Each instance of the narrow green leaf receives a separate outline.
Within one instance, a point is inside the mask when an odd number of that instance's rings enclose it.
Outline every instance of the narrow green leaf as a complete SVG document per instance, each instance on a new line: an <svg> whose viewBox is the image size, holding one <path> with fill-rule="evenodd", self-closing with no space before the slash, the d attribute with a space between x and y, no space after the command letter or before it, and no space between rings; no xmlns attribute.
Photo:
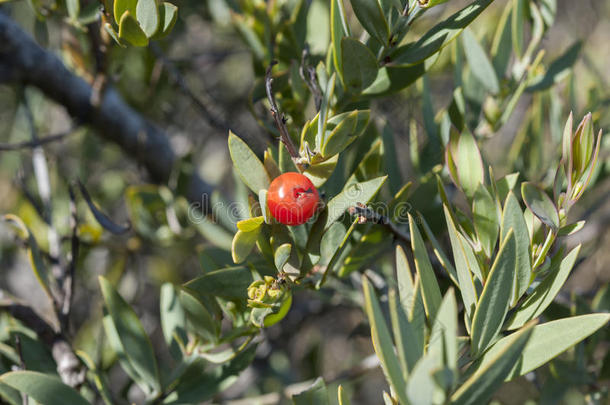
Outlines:
<svg viewBox="0 0 610 405"><path fill-rule="evenodd" d="M3 374L0 378L1 382L25 394L42 404L49 405L63 405L67 404L74 405L89 405L89 402L84 399L79 393L72 388L62 383L60 379L42 373L31 371L14 371Z"/></svg>
<svg viewBox="0 0 610 405"><path fill-rule="evenodd" d="M428 346L428 352L437 351L443 360L441 364L451 370L453 376L452 380L454 384L457 376L458 345L457 339L458 329L458 323L457 318L458 312L454 289L450 288L444 296L433 324Z"/></svg>
<svg viewBox="0 0 610 405"><path fill-rule="evenodd" d="M229 151L234 167L243 183L257 195L261 189L268 189L270 182L268 174L263 164L243 140L230 131L228 139Z"/></svg>
<svg viewBox="0 0 610 405"><path fill-rule="evenodd" d="M520 353L519 360L506 377L507 381L532 371L551 360L568 349L607 325L610 320L610 313L598 313L571 317L557 320L534 326L532 335L524 349ZM479 360L475 366L479 370L486 368L510 343L512 337L520 332L516 332L496 342Z"/></svg>
<svg viewBox="0 0 610 405"><path fill-rule="evenodd" d="M470 29L466 27L461 36L464 51L470 67L472 74L485 86L487 90L493 94L497 94L500 89L499 83L493 66L484 50Z"/></svg>
<svg viewBox="0 0 610 405"><path fill-rule="evenodd" d="M4 383L0 382L0 398L10 405L23 405L22 395L19 391Z"/></svg>
<svg viewBox="0 0 610 405"><path fill-rule="evenodd" d="M545 224L555 231L557 231L559 227L559 217L557 209L555 205L544 191L534 184L530 182L524 182L521 186L521 192L524 202L533 214Z"/></svg>
<svg viewBox="0 0 610 405"><path fill-rule="evenodd" d="M579 58L580 52L583 44L579 41L572 45L559 57L550 64L545 74L534 79L526 90L526 91L531 92L540 91L548 89L562 80L567 76Z"/></svg>
<svg viewBox="0 0 610 405"><path fill-rule="evenodd" d="M310 387L303 391L298 394L292 395L292 401L294 405L312 405L316 404L323 405L328 405L328 394L325 382L321 377L318 377Z"/></svg>
<svg viewBox="0 0 610 405"><path fill-rule="evenodd" d="M160 390L160 386L159 373L152 345L134 310L123 299L108 280L100 276L99 280L106 308L118 335L118 337L124 349L124 353L136 372L140 375L149 386L158 391Z"/></svg>
<svg viewBox="0 0 610 405"><path fill-rule="evenodd" d="M409 321L407 314L399 301L395 290L389 290L389 306L393 333L396 344L396 348L397 356L400 362L403 373L403 377L407 380L410 372L413 370L418 360L422 357L424 350L424 340L419 338L424 336L415 331L415 325Z"/></svg>
<svg viewBox="0 0 610 405"><path fill-rule="evenodd" d="M425 63L420 63L409 66L385 66L379 69L375 81L361 93L368 98L375 98L389 95L397 92L409 86L414 83L425 74L428 69L436 62L437 58L433 57L428 59Z"/></svg>
<svg viewBox="0 0 610 405"><path fill-rule="evenodd" d="M433 246L434 252L442 266L446 269L448 275L455 284L460 288L456 269L455 268L444 251L439 242L436 238L432 230L426 221L423 215L419 214L418 216L427 238Z"/></svg>
<svg viewBox="0 0 610 405"><path fill-rule="evenodd" d="M473 275L474 273L471 267L471 262L469 261L465 250L471 247L463 243L452 217L446 205L443 205L444 211L453 254L458 282L458 286L463 300L467 319L471 322L473 317L477 301L477 294L474 286Z"/></svg>
<svg viewBox="0 0 610 405"><path fill-rule="evenodd" d="M503 78L506 72L512 53L512 38L510 21L511 17L512 4L508 3L505 7L497 26L492 44L491 52L493 64L497 77Z"/></svg>
<svg viewBox="0 0 610 405"><path fill-rule="evenodd" d="M419 360L410 376L406 386L406 392L409 402L400 401L401 404L434 404L433 399L436 393L440 391L433 377L434 370L437 370L442 360L437 352L429 352Z"/></svg>
<svg viewBox="0 0 610 405"><path fill-rule="evenodd" d="M370 35L378 40L383 46L387 46L389 43L390 30L378 0L350 0L355 15L364 28Z"/></svg>
<svg viewBox="0 0 610 405"><path fill-rule="evenodd" d="M135 46L148 46L148 38L140 26L138 22L129 11L125 11L120 20L118 36L121 41L126 41Z"/></svg>
<svg viewBox="0 0 610 405"><path fill-rule="evenodd" d="M398 64L416 64L428 58L441 50L460 34L464 28L465 28L484 11L494 0L477 0L467 6L440 23L436 25L430 30L417 42L398 47L391 55L392 62Z"/></svg>
<svg viewBox="0 0 610 405"><path fill-rule="evenodd" d="M496 351L493 356L489 356L489 362L482 367L465 382L451 397L451 403L457 405L475 405L487 403L491 397L503 383L507 376L518 361L523 350L530 339L534 328L531 325L506 338L506 343L501 350ZM485 356L489 355L489 351Z"/></svg>
<svg viewBox="0 0 610 405"><path fill-rule="evenodd" d="M375 351L380 360L384 372L390 385L393 389L401 403L405 404L409 403L404 389L405 383L398 359L396 357L392 340L376 296L366 276L362 276L362 280L365 302L365 308L371 329L371 335Z"/></svg>
<svg viewBox="0 0 610 405"><path fill-rule="evenodd" d="M378 66L377 60L374 54L370 51L368 47L356 39L349 37L345 37L341 40L343 76L345 85L348 91L353 93L358 94L374 82L377 76ZM377 0L371 0L372 3Z"/></svg>
<svg viewBox="0 0 610 405"><path fill-rule="evenodd" d="M347 147L355 138L355 128L358 121L358 111L354 111L347 116L327 135L324 143L321 147L321 153L323 157L330 157L339 153Z"/></svg>
<svg viewBox="0 0 610 405"><path fill-rule="evenodd" d="M527 6L526 0L513 0L513 7L511 23L512 40L513 48L517 58L520 59L523 53L524 31L524 25L526 17L525 9Z"/></svg>
<svg viewBox="0 0 610 405"><path fill-rule="evenodd" d="M513 229L516 242L517 254L517 258L515 270L514 290L513 303L517 301L529 287L531 274L530 235L520 205L516 197L512 192L509 192L504 205L501 228L501 240L506 239L509 230Z"/></svg>
<svg viewBox="0 0 610 405"><path fill-rule="evenodd" d="M451 140L448 151L448 158L450 154L454 162L457 175L457 184L469 198L473 197L475 192L479 185L484 183L485 172L480 152L474 136L467 130L460 134L452 133Z"/></svg>
<svg viewBox="0 0 610 405"><path fill-rule="evenodd" d="M541 315L546 308L551 304L567 279L577 259L581 245L578 245L564 258L556 269L553 269L525 300L517 307L516 311L507 323L507 329L510 330L519 328L527 322Z"/></svg>
<svg viewBox="0 0 610 405"><path fill-rule="evenodd" d="M474 314L471 334L473 355L483 353L496 337L502 326L510 304L515 268L517 250L514 232L510 229L504 239L486 282Z"/></svg>
<svg viewBox="0 0 610 405"><path fill-rule="evenodd" d="M425 309L428 319L434 320L442 299L439 286L427 253L425 245L413 218L409 213L409 221L412 247L416 269L419 276L422 288L422 296Z"/></svg>
<svg viewBox="0 0 610 405"><path fill-rule="evenodd" d="M316 137L316 145L323 145L326 141L326 131L329 112L335 89L336 75L333 73L327 83L326 88L324 92L319 112L318 127L318 131Z"/></svg>
<svg viewBox="0 0 610 405"><path fill-rule="evenodd" d="M331 39L333 46L333 60L335 68L343 84L344 83L343 72L343 61L341 41L345 37L350 36L350 29L346 17L343 2L343 0L331 0L331 9L330 13L331 29Z"/></svg>
<svg viewBox="0 0 610 405"><path fill-rule="evenodd" d="M319 163L313 163L303 171L304 175L309 178L316 188L321 187L328 179L334 171L338 162L339 156L338 154Z"/></svg>
<svg viewBox="0 0 610 405"><path fill-rule="evenodd" d="M493 198L482 182L477 188L473 197L473 220L476 233L482 248L487 258L490 258L495 248L499 231L499 222L497 206Z"/></svg>
<svg viewBox="0 0 610 405"><path fill-rule="evenodd" d="M155 34L158 29L160 23L159 14L156 1L154 0L138 0L136 7L136 12L135 16L139 24L146 36L150 38Z"/></svg>

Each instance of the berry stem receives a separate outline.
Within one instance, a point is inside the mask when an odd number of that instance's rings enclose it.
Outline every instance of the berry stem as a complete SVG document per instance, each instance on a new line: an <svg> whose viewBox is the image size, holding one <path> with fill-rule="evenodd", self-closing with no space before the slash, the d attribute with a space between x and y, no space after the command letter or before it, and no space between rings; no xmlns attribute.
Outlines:
<svg viewBox="0 0 610 405"><path fill-rule="evenodd" d="M301 173L303 170L302 164L299 162L300 156L288 132L284 115L279 111L272 87L273 80L272 73L273 66L279 62L273 60L266 71L265 82L266 93L271 107L270 110L280 133L280 139L287 149L293 161Z"/></svg>

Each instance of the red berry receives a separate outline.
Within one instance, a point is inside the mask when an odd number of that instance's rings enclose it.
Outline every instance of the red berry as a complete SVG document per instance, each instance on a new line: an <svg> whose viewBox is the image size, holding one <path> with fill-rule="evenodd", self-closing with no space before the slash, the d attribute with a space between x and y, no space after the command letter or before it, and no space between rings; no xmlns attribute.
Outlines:
<svg viewBox="0 0 610 405"><path fill-rule="evenodd" d="M272 182L268 190L267 199L268 208L272 216L279 222L286 225L299 225L308 221L314 214L317 208L319 201L319 195L317 190L310 180L305 176L299 173L293 172L289 172L276 177Z"/></svg>

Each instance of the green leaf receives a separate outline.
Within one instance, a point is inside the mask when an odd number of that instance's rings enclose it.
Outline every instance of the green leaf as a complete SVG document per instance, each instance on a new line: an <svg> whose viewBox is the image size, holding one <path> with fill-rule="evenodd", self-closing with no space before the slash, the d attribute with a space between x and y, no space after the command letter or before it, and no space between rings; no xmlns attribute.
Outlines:
<svg viewBox="0 0 610 405"><path fill-rule="evenodd" d="M156 40L161 39L166 36L170 33L177 20L178 12L178 7L168 2L164 2L158 6L159 22L157 30L154 35L152 39Z"/></svg>
<svg viewBox="0 0 610 405"><path fill-rule="evenodd" d="M195 360L188 367L184 374L178 379L175 387L169 395L164 399L162 403L168 405L173 405L196 404L204 402L210 399L219 392L227 389L236 382L241 371L250 365L254 359L257 346L258 345L254 344L249 346L228 363L210 370L208 362L201 358Z"/></svg>
<svg viewBox="0 0 610 405"><path fill-rule="evenodd" d="M384 46L389 45L390 30L378 0L350 0L355 15L364 28L371 36L375 38Z"/></svg>
<svg viewBox="0 0 610 405"><path fill-rule="evenodd" d="M0 398L10 405L22 405L23 403L22 396L19 391L4 383L0 382Z"/></svg>
<svg viewBox="0 0 610 405"><path fill-rule="evenodd" d="M531 325L504 339L506 344L492 356L488 356L489 352L484 355L490 360L459 387L460 388L451 396L451 403L457 405L475 405L487 403L491 397L503 383L507 376L518 361L523 350L526 345L531 338L534 329Z"/></svg>
<svg viewBox="0 0 610 405"><path fill-rule="evenodd" d="M279 272L282 272L285 264L287 263L290 257L292 249L292 245L289 243L284 243L277 248L274 253L274 261L276 268Z"/></svg>
<svg viewBox="0 0 610 405"><path fill-rule="evenodd" d="M106 22L105 24L104 22L104 29L113 40L122 47L126 46L121 42L121 41L118 36L118 34L114 28L111 24Z"/></svg>
<svg viewBox="0 0 610 405"><path fill-rule="evenodd" d="M150 340L133 309L123 299L114 288L108 280L100 276L99 280L106 308L117 333L121 344L124 349L124 354L131 364L133 368L143 379L146 383L156 391L160 390L159 374L154 352Z"/></svg>
<svg viewBox="0 0 610 405"><path fill-rule="evenodd" d="M249 268L240 266L216 270L194 279L184 284L184 287L201 295L206 295L215 296L230 300L238 300L247 298L247 288L253 282L252 274Z"/></svg>
<svg viewBox="0 0 610 405"><path fill-rule="evenodd" d="M510 303L515 270L516 256L516 246L515 235L510 229L504 239L486 282L474 314L471 335L472 343L471 347L473 354L479 354L485 351L493 341L501 328L508 310Z"/></svg>
<svg viewBox="0 0 610 405"><path fill-rule="evenodd" d="M358 203L367 204L377 193L386 180L388 176L384 176L361 182L348 182L340 193L328 202L327 207L328 215L320 218L323 230L327 229L344 214L348 208L354 206Z"/></svg>
<svg viewBox="0 0 610 405"><path fill-rule="evenodd" d="M231 248L232 256L234 263L238 264L244 262L247 258L253 249L256 244L258 237L260 233L260 227L250 232L246 232L239 230L235 235L233 239Z"/></svg>
<svg viewBox="0 0 610 405"><path fill-rule="evenodd" d="M472 198L476 190L480 184L484 183L485 172L480 152L474 136L467 130L460 134L453 132L451 136L450 144L448 145L447 158L454 162L455 167L455 171L452 175L457 184L464 192L468 198Z"/></svg>
<svg viewBox="0 0 610 405"><path fill-rule="evenodd" d="M424 63L417 64L410 66L385 66L379 69L375 81L361 93L362 95L371 98L375 98L389 95L397 92L409 86L414 83L425 74L429 67L433 65L437 58L432 57Z"/></svg>
<svg viewBox="0 0 610 405"><path fill-rule="evenodd" d="M561 319L534 326L532 335L524 349L520 353L519 360L506 378L507 381L527 373L541 366L594 333L601 328L607 325L610 320L610 314L604 313L590 314ZM499 340L479 360L475 366L479 370L483 369L510 344L512 338L517 332Z"/></svg>
<svg viewBox="0 0 610 405"><path fill-rule="evenodd" d="M333 74L328 81L325 89L320 107L319 113L318 126L318 131L316 137L316 147L323 145L327 141L325 140L326 134L326 130L331 102L334 94L336 78L336 76L333 72Z"/></svg>
<svg viewBox="0 0 610 405"><path fill-rule="evenodd" d="M50 281L48 270L43 260L40 249L36 240L29 229L21 219L21 218L11 214L7 214L2 218L7 222L13 226L18 233L20 238L27 242L27 248L28 258L33 271L39 283L51 301L53 301L53 296L51 292Z"/></svg>
<svg viewBox="0 0 610 405"><path fill-rule="evenodd" d="M126 11L129 11L131 15L136 15L137 0L114 0L113 11L115 20L119 25L119 22Z"/></svg>
<svg viewBox="0 0 610 405"><path fill-rule="evenodd" d="M193 331L200 336L206 341L212 342L216 342L219 332L220 325L214 320L213 316L200 298L202 295L198 295L193 291L186 288L182 288L179 293L179 299L181 304L184 309L187 316L188 326L189 331Z"/></svg>
<svg viewBox="0 0 610 405"><path fill-rule="evenodd" d="M400 362L403 373L403 377L407 380L409 374L414 368L418 360L422 357L424 350L423 334L418 333L415 329L415 325L409 321L407 314L404 309L404 305L399 304L397 293L393 289L389 291L389 306L394 339L396 343L396 348L397 356Z"/></svg>
<svg viewBox="0 0 610 405"><path fill-rule="evenodd" d="M459 284L457 272L455 268L444 251L439 242L434 235L432 230L426 221L423 215L419 214L418 217L426 235L426 236L432 245L435 254L437 258L443 267L447 271L448 275L453 282L459 287Z"/></svg>
<svg viewBox="0 0 610 405"><path fill-rule="evenodd" d="M501 231L501 242L505 239L510 229L513 229L516 242L517 254L516 269L514 285L514 289L513 304L517 301L529 287L531 274L530 236L521 208L517 199L511 190L508 195L505 202L502 218Z"/></svg>
<svg viewBox="0 0 610 405"><path fill-rule="evenodd" d="M245 142L232 132L230 130L228 139L229 151L234 167L243 183L257 195L261 189L268 189L270 182L268 174L263 164Z"/></svg>
<svg viewBox="0 0 610 405"><path fill-rule="evenodd" d="M526 18L525 9L527 6L526 0L513 0L513 9L511 17L511 25L512 39L513 49L518 59L521 59L523 51L524 23Z"/></svg>
<svg viewBox="0 0 610 405"><path fill-rule="evenodd" d="M298 405L328 405L328 394L326 386L323 379L319 376L312 385L303 391L298 394L292 395L292 400L293 404Z"/></svg>
<svg viewBox="0 0 610 405"><path fill-rule="evenodd" d="M512 53L512 40L510 19L511 17L512 4L508 3L505 7L497 26L492 44L491 53L494 67L497 77L503 78L506 72Z"/></svg>
<svg viewBox="0 0 610 405"><path fill-rule="evenodd" d="M70 19L77 22L80 11L80 0L66 0L66 6Z"/></svg>
<svg viewBox="0 0 610 405"><path fill-rule="evenodd" d="M475 231L482 248L487 258L491 258L493 252L496 245L499 229L499 221L497 207L496 203L486 187L481 183L477 188L473 197L473 219Z"/></svg>
<svg viewBox="0 0 610 405"><path fill-rule="evenodd" d="M160 23L159 14L158 8L155 0L138 0L136 7L136 18L140 26L148 38L153 36L157 31Z"/></svg>
<svg viewBox="0 0 610 405"><path fill-rule="evenodd" d="M303 171L303 175L310 179L310 180L314 185L317 188L321 187L328 179L332 175L338 162L339 156L340 155L336 155L322 162L312 164Z"/></svg>
<svg viewBox="0 0 610 405"><path fill-rule="evenodd" d="M362 134L369 121L370 115L370 110L357 110L349 113L338 123L326 137L325 143L321 146L321 153L323 157L329 157L341 152L351 144L358 136ZM329 124L332 122L329 119Z"/></svg>
<svg viewBox="0 0 610 405"><path fill-rule="evenodd" d="M391 387L392 387L401 403L405 404L409 404L404 390L405 382L398 360L395 355L392 340L377 299L367 278L363 275L362 280L365 302L365 308L371 329L371 335L375 351L381 362L382 368Z"/></svg>
<svg viewBox="0 0 610 405"><path fill-rule="evenodd" d="M163 334L166 343L169 348L171 353L176 359L180 359L182 356L181 346L185 346L188 340L186 333L186 315L179 301L177 292L172 283L164 283L161 288L160 293L160 317Z"/></svg>
<svg viewBox="0 0 610 405"><path fill-rule="evenodd" d="M263 216L259 216L259 217L250 218L243 220L237 222L237 226L238 230L245 232L251 232L256 230L262 225L264 221L264 217Z"/></svg>
<svg viewBox="0 0 610 405"><path fill-rule="evenodd" d="M344 84L348 91L353 93L358 94L374 82L377 76L378 68L377 60L375 56L368 47L356 39L349 37L344 37L341 41L341 50ZM371 4L377 0L370 0Z"/></svg>
<svg viewBox="0 0 610 405"><path fill-rule="evenodd" d="M140 26L138 22L129 11L125 11L120 20L119 27L119 31L118 36L121 41L126 41L135 46L148 46L148 38Z"/></svg>
<svg viewBox="0 0 610 405"><path fill-rule="evenodd" d="M517 329L530 320L540 316L543 312L553 301L567 279L577 259L580 249L580 244L564 258L556 269L553 269L525 300L518 306L515 312L507 323L507 330Z"/></svg>
<svg viewBox="0 0 610 405"><path fill-rule="evenodd" d="M534 215L555 232L558 230L560 224L559 221L559 217L557 209L554 204L545 192L533 183L529 182L524 182L521 186L521 193L524 201L527 206Z"/></svg>
<svg viewBox="0 0 610 405"><path fill-rule="evenodd" d="M433 324L428 347L428 352L437 351L443 360L443 366L447 367L453 373L453 384L457 375L458 345L457 339L458 329L458 323L457 318L458 312L454 289L450 288L444 296Z"/></svg>
<svg viewBox="0 0 610 405"><path fill-rule="evenodd" d="M343 2L343 0L331 0L331 9L330 13L331 29L331 39L333 46L333 60L335 68L342 82L344 83L343 75L342 52L341 42L343 38L350 35L350 29L346 17Z"/></svg>
<svg viewBox="0 0 610 405"><path fill-rule="evenodd" d="M441 50L460 34L472 21L480 15L483 10L493 2L493 0L477 0L451 16L447 19L436 25L430 30L417 42L398 47L391 55L392 62L396 64L406 64L410 65L418 63L428 58L437 53Z"/></svg>
<svg viewBox="0 0 610 405"><path fill-rule="evenodd" d="M461 38L465 54L469 64L472 73L486 88L491 94L498 94L500 87L494 68L487 55L470 29L466 28L462 33Z"/></svg>
<svg viewBox="0 0 610 405"><path fill-rule="evenodd" d="M74 405L89 405L89 402L84 399L79 393L72 388L62 383L60 379L42 373L30 371L16 371L3 374L0 378L1 382L25 394L42 404L49 405L63 405L67 404Z"/></svg>
<svg viewBox="0 0 610 405"><path fill-rule="evenodd" d="M578 41L569 47L564 54L559 57L550 64L545 74L532 80L531 84L525 91L531 92L540 91L548 89L565 78L573 67L579 57L582 46L582 42Z"/></svg>
<svg viewBox="0 0 610 405"><path fill-rule="evenodd" d="M85 352L80 350L76 350L75 353L80 359L88 370L90 374L94 384L103 400L106 405L113 405L112 395L109 388L109 384L105 376L101 370L97 366L91 357Z"/></svg>
<svg viewBox="0 0 610 405"><path fill-rule="evenodd" d="M409 221L411 238L411 242L414 258L417 273L419 276L422 288L422 294L424 306L428 319L434 320L442 299L439 286L427 253L425 245L413 217L409 214Z"/></svg>
<svg viewBox="0 0 610 405"><path fill-rule="evenodd" d="M410 402L400 401L401 404L433 404L435 395L440 390L434 380L433 375L434 371L437 370L442 360L437 352L429 352L419 360L410 376L409 380L407 381L406 392Z"/></svg>

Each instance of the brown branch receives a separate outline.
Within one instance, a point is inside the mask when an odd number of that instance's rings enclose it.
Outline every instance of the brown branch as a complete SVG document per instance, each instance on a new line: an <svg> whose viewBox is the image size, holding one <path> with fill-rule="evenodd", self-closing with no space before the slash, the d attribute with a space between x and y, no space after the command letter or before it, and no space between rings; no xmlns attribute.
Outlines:
<svg viewBox="0 0 610 405"><path fill-rule="evenodd" d="M130 108L112 86L107 87L98 106L92 103L93 90L90 84L66 68L62 62L54 53L43 49L11 19L4 13L0 11L0 82L14 82L37 87L47 96L65 107L68 112L77 122L90 125L103 138L120 146L126 154L135 159L146 168L152 181L158 183L167 183L177 161L176 156L164 131ZM185 195L192 201L200 203L204 213L209 213L208 194L213 190L194 172Z"/></svg>
<svg viewBox="0 0 610 405"><path fill-rule="evenodd" d="M306 46L302 53L301 63L299 69L300 76L304 80L308 87L311 93L314 98L314 102L316 111L319 111L322 103L323 97L322 92L319 86L316 75L315 69L311 66L307 64L307 62L309 55L309 48L306 44Z"/></svg>
<svg viewBox="0 0 610 405"><path fill-rule="evenodd" d="M286 147L292 159L301 172L302 166L299 161L300 160L300 156L289 134L286 124L286 117L279 111L272 87L273 80L272 73L273 66L278 62L273 60L267 69L265 79L265 86L266 92L270 106L270 110L272 114L280 133L280 140Z"/></svg>

